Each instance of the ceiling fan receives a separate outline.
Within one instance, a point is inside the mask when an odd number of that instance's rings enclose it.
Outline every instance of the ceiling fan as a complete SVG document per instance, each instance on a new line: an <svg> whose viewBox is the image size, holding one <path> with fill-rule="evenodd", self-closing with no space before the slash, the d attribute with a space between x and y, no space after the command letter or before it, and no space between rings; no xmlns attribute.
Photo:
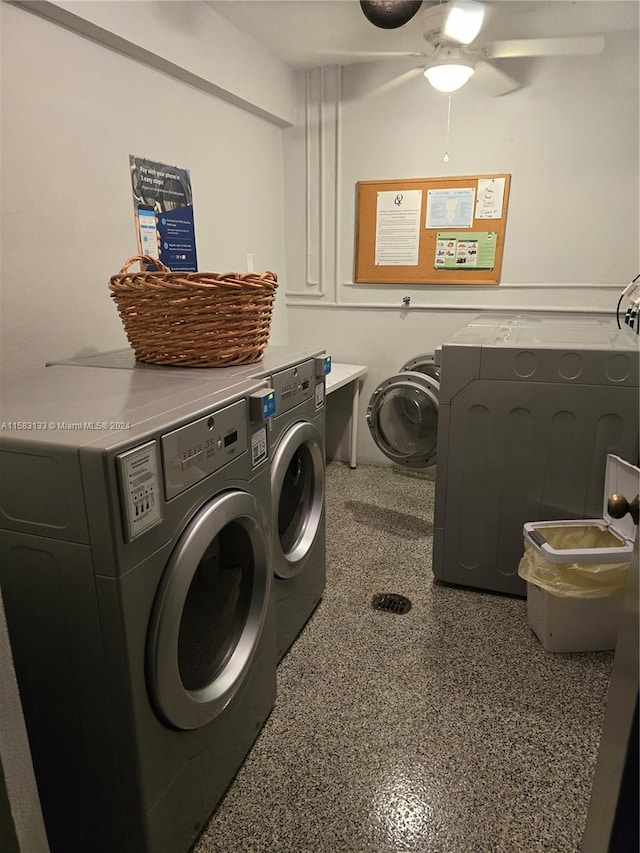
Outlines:
<svg viewBox="0 0 640 853"><path fill-rule="evenodd" d="M445 0L428 6L421 11L421 21L424 43L423 49L419 51L346 52L343 54L370 59L409 56L422 57L423 63L390 82L394 85L422 73L433 87L442 92L450 93L460 88L474 75L481 85L495 95L503 95L520 87L520 83L490 61L496 59L547 56L586 56L599 54L604 46L604 35L596 35L519 39L482 43L480 36L486 22L493 11L489 5L475 0ZM360 0L362 11L373 25L386 29L402 27L417 14L423 4L420 0Z"/></svg>

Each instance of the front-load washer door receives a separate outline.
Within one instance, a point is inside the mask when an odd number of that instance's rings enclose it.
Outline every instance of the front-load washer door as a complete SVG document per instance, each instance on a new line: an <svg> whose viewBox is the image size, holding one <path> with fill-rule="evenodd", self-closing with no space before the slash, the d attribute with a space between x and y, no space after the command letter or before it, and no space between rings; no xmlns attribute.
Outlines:
<svg viewBox="0 0 640 853"><path fill-rule="evenodd" d="M243 491L228 491L212 499L200 509L185 528L169 559L155 600L148 641L148 674L154 704L164 720L178 729L193 729L205 725L225 708L243 682L259 642L268 606L271 582L267 522L254 497Z"/></svg>
<svg viewBox="0 0 640 853"><path fill-rule="evenodd" d="M439 405L439 383L429 375L414 371L404 371L387 379L376 388L370 399L367 410L367 422L374 442L387 457L399 465L417 468L424 468L435 464L437 445L437 432Z"/></svg>
<svg viewBox="0 0 640 853"><path fill-rule="evenodd" d="M325 458L322 435L312 422L301 421L292 425L284 434L272 460L271 479L272 488L274 569L276 577L291 578L302 571L307 561L323 519L325 475Z"/></svg>
<svg viewBox="0 0 640 853"><path fill-rule="evenodd" d="M406 362L400 369L402 371L409 371L422 373L434 379L438 382L440 381L440 366L435 363L435 359L432 353L418 355Z"/></svg>

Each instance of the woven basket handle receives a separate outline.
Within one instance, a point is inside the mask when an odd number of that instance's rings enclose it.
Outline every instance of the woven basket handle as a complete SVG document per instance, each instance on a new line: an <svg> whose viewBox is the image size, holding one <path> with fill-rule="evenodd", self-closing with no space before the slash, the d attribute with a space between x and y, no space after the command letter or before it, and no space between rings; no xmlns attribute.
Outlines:
<svg viewBox="0 0 640 853"><path fill-rule="evenodd" d="M151 263L161 272L171 272L170 268L158 259L142 255L137 255L131 257L125 262L120 271L120 274L126 273L129 270L130 266L137 262L140 262L143 270L146 270Z"/></svg>

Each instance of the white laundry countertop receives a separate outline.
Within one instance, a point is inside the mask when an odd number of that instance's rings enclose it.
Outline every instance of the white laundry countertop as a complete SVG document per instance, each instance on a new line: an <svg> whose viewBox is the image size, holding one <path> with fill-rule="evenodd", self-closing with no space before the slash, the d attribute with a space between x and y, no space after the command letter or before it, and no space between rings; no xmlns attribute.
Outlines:
<svg viewBox="0 0 640 853"><path fill-rule="evenodd" d="M349 383L367 374L368 370L367 366L341 363L332 363L332 369L326 378L326 393L329 394Z"/></svg>

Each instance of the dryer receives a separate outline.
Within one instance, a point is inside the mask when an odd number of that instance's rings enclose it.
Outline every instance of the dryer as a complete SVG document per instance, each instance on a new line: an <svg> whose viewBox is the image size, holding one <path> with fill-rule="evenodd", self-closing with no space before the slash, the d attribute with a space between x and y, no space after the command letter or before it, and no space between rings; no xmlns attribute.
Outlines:
<svg viewBox="0 0 640 853"><path fill-rule="evenodd" d="M324 503L326 454L325 443L325 376L331 371L331 358L321 349L303 349L276 346L267 348L262 360L254 364L219 369L162 367L137 361L131 348L58 362L64 366L106 368L168 377L172 382L178 380L233 383L261 378L273 388L275 399L275 415L269 420L267 433L271 459L272 513L272 556L278 660L280 661L310 617L321 598L326 584L326 544Z"/></svg>
<svg viewBox="0 0 640 853"><path fill-rule="evenodd" d="M638 457L639 409L639 354L637 338L616 329L614 319L593 317L575 319L554 315L509 315L489 314L479 317L444 343L441 352L440 408L435 498L433 572L437 580L497 592L526 595L526 584L516 573L523 550L522 528L526 522L593 517L601 512L607 454L614 454L636 465Z"/></svg>
<svg viewBox="0 0 640 853"><path fill-rule="evenodd" d="M237 771L270 712L276 697L276 656L271 564L271 482L266 425L274 397L260 380L222 388L195 376L190 381L143 372L53 366L3 382L0 421L0 577L9 633L51 853L180 853L189 849Z"/></svg>

